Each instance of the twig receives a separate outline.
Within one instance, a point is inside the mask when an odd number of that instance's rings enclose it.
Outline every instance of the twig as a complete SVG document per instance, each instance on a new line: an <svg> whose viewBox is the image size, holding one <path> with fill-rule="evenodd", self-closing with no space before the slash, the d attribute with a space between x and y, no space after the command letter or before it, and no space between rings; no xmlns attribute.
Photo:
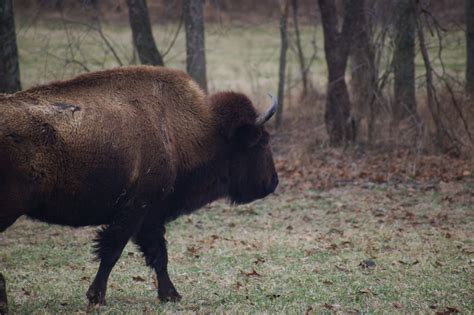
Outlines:
<svg viewBox="0 0 474 315"><path fill-rule="evenodd" d="M181 15L177 29L173 38L169 46L168 47L162 55L163 58L170 52L176 41L182 27L183 22L184 18L184 16L182 13Z"/></svg>
<svg viewBox="0 0 474 315"><path fill-rule="evenodd" d="M439 106L439 102L437 98L435 89L434 88L432 72L432 67L425 42L425 39L422 24L419 19L419 14L417 14L416 23L418 34L420 49L424 63L426 72L425 76L426 76L427 99L428 107L430 111L436 127L438 147L443 148L442 133L448 137L452 144L455 140L444 127L442 122L439 116L440 111ZM420 10L419 3L417 5L417 9Z"/></svg>
<svg viewBox="0 0 474 315"><path fill-rule="evenodd" d="M93 30L97 32L107 47L112 53L112 54L117 62L120 66L123 66L123 63L113 46L104 33L102 29L100 21L97 21L97 27L94 26L83 22L64 19L64 21L70 24L74 24L83 26Z"/></svg>

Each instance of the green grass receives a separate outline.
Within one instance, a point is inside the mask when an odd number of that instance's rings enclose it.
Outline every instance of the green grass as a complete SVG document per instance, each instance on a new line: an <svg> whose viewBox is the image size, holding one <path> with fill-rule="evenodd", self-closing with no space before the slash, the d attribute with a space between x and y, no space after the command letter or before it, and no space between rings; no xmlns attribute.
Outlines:
<svg viewBox="0 0 474 315"><path fill-rule="evenodd" d="M110 277L107 299L108 305L99 309L101 313L133 313L188 312L211 313L228 311L234 313L302 313L310 309L316 312L406 313L443 311L449 306L467 314L474 311L473 292L474 269L472 265L474 220L471 200L459 197L455 203L441 193L398 189L368 190L353 187L332 190L328 192L309 192L299 195L286 192L246 206L231 207L223 203L216 203L190 216L183 217L169 225L167 236L169 244L170 274L178 290L185 297L179 304L160 304L156 298L153 273L144 265L141 255L130 243ZM88 310L85 295L87 288L97 269L90 248L94 228L74 229L57 227L22 219L0 236L0 271L6 275L11 308L14 314L84 312ZM367 258L377 263L374 268L364 269L358 265ZM465 189L463 195L469 197L469 191Z"/></svg>

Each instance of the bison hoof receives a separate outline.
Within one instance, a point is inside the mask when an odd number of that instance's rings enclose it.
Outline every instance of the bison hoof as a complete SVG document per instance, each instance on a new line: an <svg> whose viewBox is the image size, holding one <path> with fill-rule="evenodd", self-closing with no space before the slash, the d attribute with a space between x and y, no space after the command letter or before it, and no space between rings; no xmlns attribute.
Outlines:
<svg viewBox="0 0 474 315"><path fill-rule="evenodd" d="M165 292L159 292L158 296L161 303L162 302L179 302L182 298L180 294L175 290L169 290Z"/></svg>
<svg viewBox="0 0 474 315"><path fill-rule="evenodd" d="M95 306L98 305L106 305L104 294L100 292L96 292L94 289L90 288L87 292L87 294L86 294L89 301L89 305Z"/></svg>

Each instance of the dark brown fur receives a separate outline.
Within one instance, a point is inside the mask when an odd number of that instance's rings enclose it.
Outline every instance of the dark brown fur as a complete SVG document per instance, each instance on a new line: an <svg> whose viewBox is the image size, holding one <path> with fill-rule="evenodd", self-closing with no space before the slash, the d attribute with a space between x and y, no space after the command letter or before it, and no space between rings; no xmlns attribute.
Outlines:
<svg viewBox="0 0 474 315"><path fill-rule="evenodd" d="M272 193L278 182L268 141L268 133L260 126L255 125L257 114L250 100L244 95L231 92L219 93L208 98L194 82L183 72L166 68L141 66L121 68L81 75L71 80L55 82L10 95L0 95L0 233L22 215L51 223L74 226L105 225L98 233L96 249L101 262L98 273L87 294L91 303L103 303L108 275L130 237L139 245L149 266L155 269L159 282L158 295L165 300L179 300L179 295L168 277L164 224L184 213L189 213L218 198L226 197L235 203L249 202Z"/></svg>

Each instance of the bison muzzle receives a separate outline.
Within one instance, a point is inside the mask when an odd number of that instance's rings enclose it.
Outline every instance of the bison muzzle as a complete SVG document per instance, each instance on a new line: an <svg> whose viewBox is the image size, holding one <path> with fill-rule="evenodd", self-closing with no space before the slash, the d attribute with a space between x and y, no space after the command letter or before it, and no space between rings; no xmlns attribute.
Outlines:
<svg viewBox="0 0 474 315"><path fill-rule="evenodd" d="M276 112L276 99L264 114L258 115L252 103L245 95L233 92L225 92L207 96L188 75L180 71L160 67L134 66L85 74L67 81L60 81L36 87L10 95L0 95L0 232L4 231L22 215L49 223L78 227L100 225L94 248L100 263L99 269L87 293L88 302L103 305L109 275L127 242L132 239L143 253L147 264L157 273L159 299L163 301L177 301L181 299L168 275L165 224L183 214L190 213L219 198L227 198L232 203L247 203L266 196L275 190L278 180L269 143L269 135L263 124Z"/></svg>

